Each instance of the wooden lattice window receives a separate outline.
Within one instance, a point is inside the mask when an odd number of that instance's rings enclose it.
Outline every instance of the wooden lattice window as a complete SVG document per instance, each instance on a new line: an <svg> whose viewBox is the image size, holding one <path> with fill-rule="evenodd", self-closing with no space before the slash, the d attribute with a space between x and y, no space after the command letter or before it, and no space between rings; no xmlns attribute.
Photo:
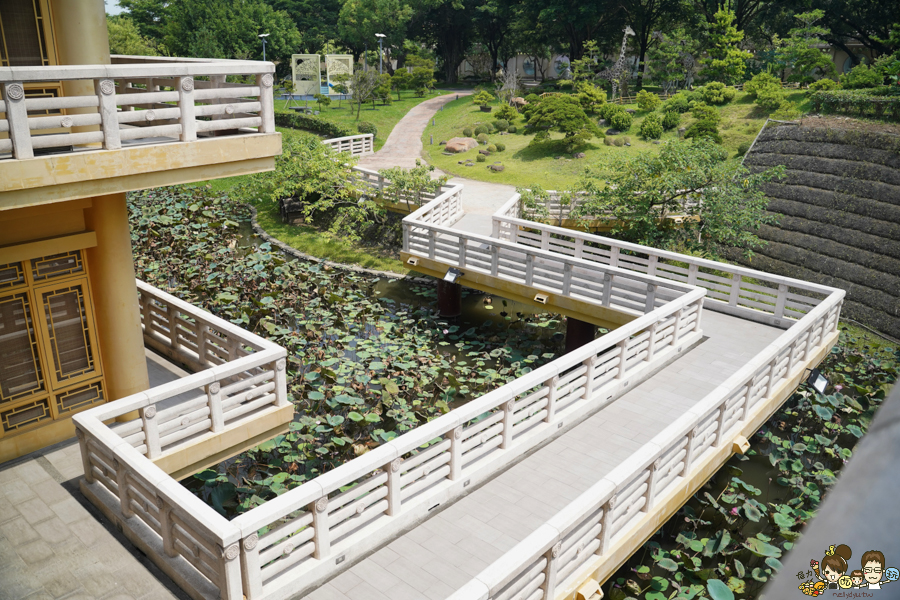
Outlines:
<svg viewBox="0 0 900 600"><path fill-rule="evenodd" d="M0 298L0 405L24 399L45 391L37 336L35 332L29 295L24 292Z"/></svg>
<svg viewBox="0 0 900 600"><path fill-rule="evenodd" d="M21 262L0 265L0 290L11 289L25 284L25 273Z"/></svg>
<svg viewBox="0 0 900 600"><path fill-rule="evenodd" d="M42 282L53 278L71 275L83 272L84 268L81 250L77 250L70 252L62 253L31 260L32 274L34 282Z"/></svg>
<svg viewBox="0 0 900 600"><path fill-rule="evenodd" d="M94 354L84 292L82 285L73 286L42 292L41 297L46 323L46 329L51 352L54 377L57 382L77 379L95 372Z"/></svg>
<svg viewBox="0 0 900 600"><path fill-rule="evenodd" d="M101 382L97 381L87 385L70 390L56 395L56 410L57 414L61 414L78 410L104 401L104 396Z"/></svg>
<svg viewBox="0 0 900 600"><path fill-rule="evenodd" d="M0 420L4 432L14 432L24 428L52 418L48 399L41 399L11 409L0 412Z"/></svg>

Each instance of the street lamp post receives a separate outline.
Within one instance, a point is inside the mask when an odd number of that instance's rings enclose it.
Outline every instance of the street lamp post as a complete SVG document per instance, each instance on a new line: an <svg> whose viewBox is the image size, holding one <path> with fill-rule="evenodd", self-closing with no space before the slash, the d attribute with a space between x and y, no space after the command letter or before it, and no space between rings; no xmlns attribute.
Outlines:
<svg viewBox="0 0 900 600"><path fill-rule="evenodd" d="M382 63L383 57L383 48L382 43L384 38L386 37L385 34L377 33L374 35L378 38L379 46L379 74L381 75L383 71L383 67Z"/></svg>
<svg viewBox="0 0 900 600"><path fill-rule="evenodd" d="M262 40L263 46L263 60L265 63L266 59L266 39L269 35L269 33L264 33L266 34L260 34L258 37Z"/></svg>

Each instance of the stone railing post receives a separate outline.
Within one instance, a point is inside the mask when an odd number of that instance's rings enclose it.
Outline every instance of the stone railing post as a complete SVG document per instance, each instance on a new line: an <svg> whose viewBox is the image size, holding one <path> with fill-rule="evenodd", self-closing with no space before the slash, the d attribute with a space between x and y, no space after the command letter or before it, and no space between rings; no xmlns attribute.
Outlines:
<svg viewBox="0 0 900 600"><path fill-rule="evenodd" d="M558 391L559 377L558 375L554 375L546 384L548 388L548 392L547 396L548 400L547 407L547 415L544 420L545 422L549 423L553 421L555 414Z"/></svg>
<svg viewBox="0 0 900 600"><path fill-rule="evenodd" d="M261 133L275 133L274 106L274 93L273 86L274 80L273 75L269 73L256 75L256 82L260 92L259 98L260 106L260 110L259 115L261 120L261 124L258 130Z"/></svg>
<svg viewBox="0 0 900 600"><path fill-rule="evenodd" d="M502 434L501 449L507 449L512 445L513 439L514 414L516 401L514 397L503 405Z"/></svg>
<svg viewBox="0 0 900 600"><path fill-rule="evenodd" d="M181 141L190 142L197 140L197 128L195 114L194 93L194 81L193 77L187 76L185 77L180 77L176 79L176 88L179 98L178 103L180 111L180 121L182 128L181 137Z"/></svg>
<svg viewBox="0 0 900 600"><path fill-rule="evenodd" d="M223 431L225 427L225 421L222 402L221 387L219 382L217 381L205 386L206 390L208 406L210 411L210 415L211 423L210 430L217 433Z"/></svg>
<svg viewBox="0 0 900 600"><path fill-rule="evenodd" d="M458 480L461 476L462 462L462 442L463 430L462 426L458 426L451 431L447 433L445 437L450 440L450 472L448 477L452 481Z"/></svg>
<svg viewBox="0 0 900 600"><path fill-rule="evenodd" d="M402 501L401 490L401 471L403 460L402 458L396 458L383 468L388 476L387 487L387 496L388 506L386 511L389 516L395 516L400 513Z"/></svg>
<svg viewBox="0 0 900 600"><path fill-rule="evenodd" d="M142 420L142 428L145 436L146 456L151 460L158 457L161 453L161 445L159 433L158 422L156 418L157 410L155 405L150 405L139 410L140 416Z"/></svg>
<svg viewBox="0 0 900 600"><path fill-rule="evenodd" d="M281 358L275 361L274 368L275 389L276 399L276 406L280 407L289 405L291 403L287 395L286 381L287 377L286 368L286 358Z"/></svg>
<svg viewBox="0 0 900 600"><path fill-rule="evenodd" d="M103 133L103 148L109 150L121 149L121 143L115 92L116 92L114 81L110 79L94 80L95 92L99 100L99 112L101 120L101 129Z"/></svg>
<svg viewBox="0 0 900 600"><path fill-rule="evenodd" d="M328 498L326 496L319 499L309 507L313 517L313 521L314 533L313 537L314 543L314 557L320 560L326 558L330 553L330 533L328 523Z"/></svg>
<svg viewBox="0 0 900 600"><path fill-rule="evenodd" d="M9 128L9 136L12 143L12 151L15 159L29 159L34 157L27 114L24 87L20 82L3 83L3 98L6 104L6 117Z"/></svg>
<svg viewBox="0 0 900 600"><path fill-rule="evenodd" d="M220 580L218 583L220 596L221 600L243 600L243 588L241 578L241 561L238 560L241 554L240 549L240 540L224 548L219 545L220 559L219 563L220 569Z"/></svg>
<svg viewBox="0 0 900 600"><path fill-rule="evenodd" d="M243 594L247 600L259 600L262 596L262 590L261 569L258 545L258 534L254 533L243 538L241 542L241 579L243 590Z"/></svg>
<svg viewBox="0 0 900 600"><path fill-rule="evenodd" d="M617 373L615 379L619 380L624 379L627 366L627 350L628 340L627 338L617 343L616 346L619 350L618 372Z"/></svg>
<svg viewBox="0 0 900 600"><path fill-rule="evenodd" d="M76 428L76 434L80 449L84 474L86 483L93 484L95 480L93 476L86 436L80 428Z"/></svg>
<svg viewBox="0 0 900 600"><path fill-rule="evenodd" d="M544 581L541 586L543 594L541 598L551 600L555 597L555 592L557 584L558 574L558 559L561 552L562 543L558 542L546 552L545 556L547 563L544 573L545 577Z"/></svg>

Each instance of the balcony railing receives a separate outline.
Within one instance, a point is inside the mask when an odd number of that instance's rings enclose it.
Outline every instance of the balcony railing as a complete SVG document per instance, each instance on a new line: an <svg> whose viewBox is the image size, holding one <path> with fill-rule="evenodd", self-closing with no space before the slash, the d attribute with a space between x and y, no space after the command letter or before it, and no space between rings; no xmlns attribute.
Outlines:
<svg viewBox="0 0 900 600"><path fill-rule="evenodd" d="M0 139L0 153L11 152L14 159L30 159L40 149L91 145L109 150L119 149L130 141L152 138L156 141L192 142L203 136L223 131L248 131L254 133L274 133L273 63L251 61L207 61L153 58L153 63L0 68L0 115L0 135L7 134L9 139ZM87 95L44 98L26 98L25 85L41 82L56 82L69 80L92 81L94 93ZM61 129L69 132L40 134L43 131ZM252 80L252 83L233 83L229 79ZM114 57L119 61L142 57ZM77 108L77 114L66 113Z"/></svg>

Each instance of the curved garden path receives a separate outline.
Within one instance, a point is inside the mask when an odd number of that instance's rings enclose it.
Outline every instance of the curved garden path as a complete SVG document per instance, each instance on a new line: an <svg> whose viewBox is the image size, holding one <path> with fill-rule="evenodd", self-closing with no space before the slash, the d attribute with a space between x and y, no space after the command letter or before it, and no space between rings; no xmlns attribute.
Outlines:
<svg viewBox="0 0 900 600"><path fill-rule="evenodd" d="M398 166L406 168L414 168L416 159L424 161L422 137L429 123L442 106L460 96L469 95L471 91L462 91L440 96L421 103L409 111L394 127L381 150L360 159L359 166L372 170L376 170ZM463 185L462 200L465 216L453 227L472 233L491 235L491 215L515 193L515 188L511 186L467 179L459 177L454 177L449 181Z"/></svg>

